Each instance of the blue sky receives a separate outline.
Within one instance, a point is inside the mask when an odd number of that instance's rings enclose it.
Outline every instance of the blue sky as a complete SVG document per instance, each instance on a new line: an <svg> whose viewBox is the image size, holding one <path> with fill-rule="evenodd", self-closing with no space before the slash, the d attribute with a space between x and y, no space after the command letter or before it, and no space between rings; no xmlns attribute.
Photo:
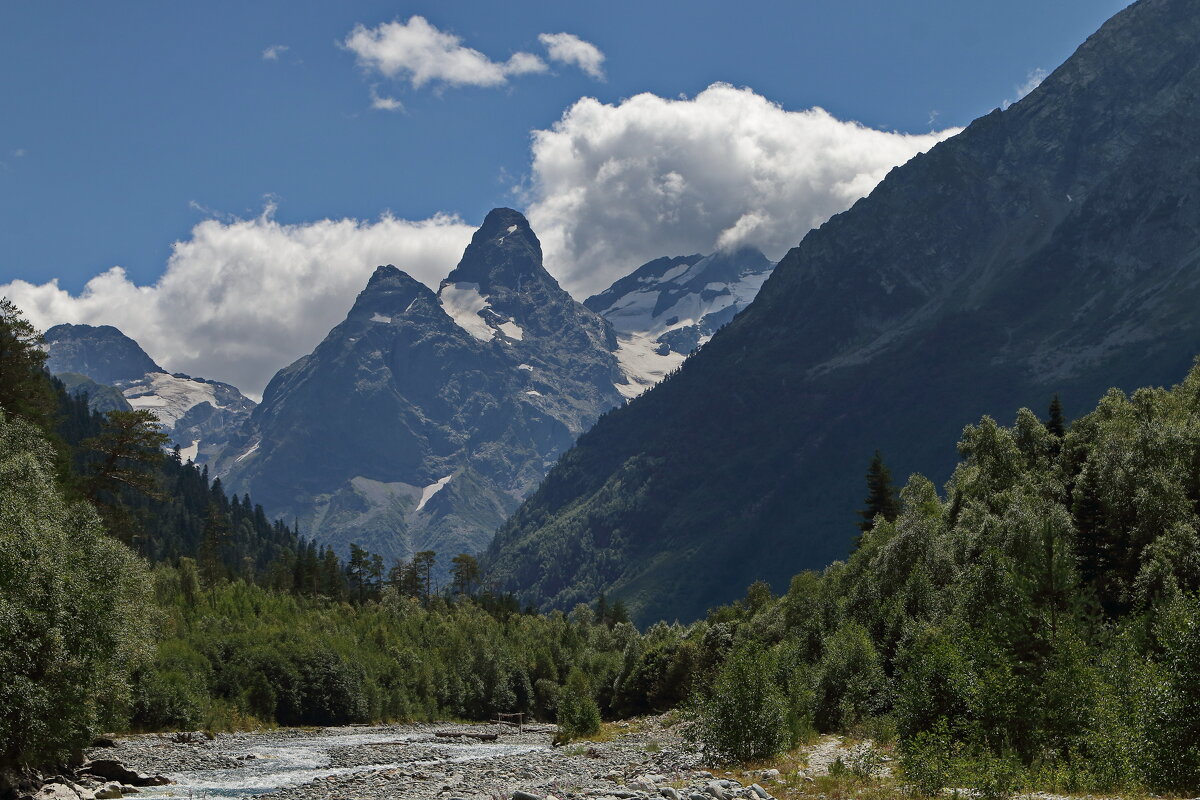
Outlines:
<svg viewBox="0 0 1200 800"><path fill-rule="evenodd" d="M694 98L715 82L725 82L792 113L820 105L836 119L914 135L951 129L1013 99L1035 69L1052 70L1124 2L1117 0L966 2L851 0L836 3L620 2L401 3L393 2L210 2L4 3L0 14L0 287L16 278L37 285L53 279L74 296L96 275L118 264L132 286L153 286L165 272L176 242L197 242L196 225L256 218L269 202L275 223L303 225L320 219L378 220L385 210L402 220L424 220L445 212L468 226L497 204L524 207L549 199L534 186L553 172L550 161L532 167L531 131L549 129L583 96L615 108L646 91L666 100ZM357 24L370 28L415 15L497 64L522 51L541 58L545 72L511 76L499 86L462 86L434 80L416 88L403 70L389 78L342 45ZM560 254L565 284L579 295L638 265L629 259L709 248L731 228L727 220L712 230L683 229L631 248L607 250L597 234L569 227ZM551 60L538 34L571 33L603 52L603 81L574 65ZM841 208L818 204L791 229L760 236L764 250L800 240L808 224ZM65 300L30 313L41 324L102 315L68 310ZM372 93L403 103L403 111L372 109ZM266 48L282 45L275 59L263 58ZM547 221L562 208L543 207ZM584 241L600 242L584 254Z"/></svg>

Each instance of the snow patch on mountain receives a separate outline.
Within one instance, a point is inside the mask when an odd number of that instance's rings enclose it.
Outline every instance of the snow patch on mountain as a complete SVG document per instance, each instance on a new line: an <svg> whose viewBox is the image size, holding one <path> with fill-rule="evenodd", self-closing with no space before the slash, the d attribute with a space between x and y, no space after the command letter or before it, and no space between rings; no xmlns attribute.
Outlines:
<svg viewBox="0 0 1200 800"><path fill-rule="evenodd" d="M189 447L179 449L181 462L186 463L189 461L195 462L199 452L200 439L195 439Z"/></svg>
<svg viewBox="0 0 1200 800"><path fill-rule="evenodd" d="M249 448L235 459L235 462L241 462L249 457L259 449L262 440L256 440Z"/></svg>
<svg viewBox="0 0 1200 800"><path fill-rule="evenodd" d="M497 326L501 332L510 338L519 341L523 340L524 333L522 328L514 322L512 320L502 323Z"/></svg>
<svg viewBox="0 0 1200 800"><path fill-rule="evenodd" d="M679 366L686 359L685 355L669 351L664 354L657 352L662 347L655 340L645 334L626 332L617 332L618 349L615 353L621 370L627 383L616 383L615 387L621 395L628 399L633 399L658 383L672 370Z"/></svg>
<svg viewBox="0 0 1200 800"><path fill-rule="evenodd" d="M423 488L418 504L414 510L418 512L422 510L428 502L434 496L449 483L449 482L454 475L450 474Z"/></svg>
<svg viewBox="0 0 1200 800"><path fill-rule="evenodd" d="M774 265L757 250L746 249L736 251L656 260L640 267L604 292L588 299L584 305L605 317L613 327L618 339L617 359L626 382L615 384L618 391L628 399L639 395L674 369L693 351L707 343L714 333L754 299Z"/></svg>
<svg viewBox="0 0 1200 800"><path fill-rule="evenodd" d="M438 293L439 302L457 325L478 340L486 342L494 338L495 332L481 316L481 312L490 307L487 298L479 293L479 283L458 282L443 284Z"/></svg>
<svg viewBox="0 0 1200 800"><path fill-rule="evenodd" d="M215 387L210 383L197 379L165 373L148 373L143 378L121 386L122 392L132 407L137 410L149 410L164 427L172 430L178 421L192 408L206 402L218 409L223 407L216 400Z"/></svg>
<svg viewBox="0 0 1200 800"><path fill-rule="evenodd" d="M383 315L376 312L371 317L370 321L375 322L390 324L393 318Z"/></svg>

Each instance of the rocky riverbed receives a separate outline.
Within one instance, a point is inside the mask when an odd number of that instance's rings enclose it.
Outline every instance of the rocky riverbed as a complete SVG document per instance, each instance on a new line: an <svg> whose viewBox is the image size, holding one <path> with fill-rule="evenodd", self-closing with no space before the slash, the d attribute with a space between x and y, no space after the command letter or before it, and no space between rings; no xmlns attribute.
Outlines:
<svg viewBox="0 0 1200 800"><path fill-rule="evenodd" d="M173 784L142 787L135 796L140 799L269 796L283 800L461 800L648 798L723 800L739 797L767 800L778 773L714 775L704 770L704 759L687 737L684 727L662 716L615 724L610 740L553 747L554 726L536 725L521 731L493 726L434 724L287 730L219 735L210 740L205 737L136 736L117 739L116 746L88 753L93 758L117 759L136 772L166 776ZM498 734L494 741L444 735L453 734Z"/></svg>

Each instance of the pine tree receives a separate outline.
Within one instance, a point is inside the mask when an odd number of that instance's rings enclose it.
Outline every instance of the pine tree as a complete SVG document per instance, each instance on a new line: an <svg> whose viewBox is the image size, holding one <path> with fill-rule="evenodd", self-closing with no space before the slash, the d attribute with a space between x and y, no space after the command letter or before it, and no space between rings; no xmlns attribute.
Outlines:
<svg viewBox="0 0 1200 800"><path fill-rule="evenodd" d="M1066 428L1061 402L1057 392L1053 397L1050 404L1048 412L1048 418L1044 425L1048 431L1060 439L1065 436Z"/></svg>
<svg viewBox="0 0 1200 800"><path fill-rule="evenodd" d="M351 599L359 603L365 602L368 589L370 562L370 556L366 550L355 543L350 543L350 558L346 567L346 575L351 595Z"/></svg>
<svg viewBox="0 0 1200 800"><path fill-rule="evenodd" d="M84 495L96 506L110 531L127 542L132 540L136 526L123 501L123 493L131 492L153 499L163 499L158 490L158 478L154 469L164 461L162 449L168 440L154 416L147 410L109 412L99 434L83 441L80 446L99 455L84 483Z"/></svg>
<svg viewBox="0 0 1200 800"><path fill-rule="evenodd" d="M41 335L23 316L20 310L6 298L0 298L0 406L11 413L29 420L44 430L48 430L50 419L55 409L55 400L50 381L43 369L46 353L40 348L44 341Z"/></svg>
<svg viewBox="0 0 1200 800"><path fill-rule="evenodd" d="M889 521L893 521L899 516L899 504L897 491L893 483L890 471L884 462L878 449L874 454L866 475L867 493L865 500L865 508L858 512L862 519L858 526L864 534L873 528L877 515Z"/></svg>
<svg viewBox="0 0 1200 800"><path fill-rule="evenodd" d="M228 533L228 521L215 500L210 500L205 519L203 537L200 553L200 570L206 586L211 589L224 575L224 565L222 559L222 553Z"/></svg>
<svg viewBox="0 0 1200 800"><path fill-rule="evenodd" d="M436 551L427 550L414 554L412 561L412 567L418 579L418 586L419 596L427 600L435 591L433 584L433 568L436 561Z"/></svg>
<svg viewBox="0 0 1200 800"><path fill-rule="evenodd" d="M479 577L480 573L478 562L474 557L466 553L461 553L453 558L451 572L453 580L452 586L455 593L467 595L471 594L473 588Z"/></svg>

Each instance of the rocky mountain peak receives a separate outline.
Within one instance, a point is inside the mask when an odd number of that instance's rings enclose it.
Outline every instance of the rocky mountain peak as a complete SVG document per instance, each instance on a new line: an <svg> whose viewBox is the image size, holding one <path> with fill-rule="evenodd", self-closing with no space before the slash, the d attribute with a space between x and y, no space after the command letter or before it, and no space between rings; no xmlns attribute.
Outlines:
<svg viewBox="0 0 1200 800"><path fill-rule="evenodd" d="M408 313L421 305L422 311L437 302L435 294L426 286L393 265L377 266L363 291L359 293L348 317L352 319L365 314L373 321L389 321L393 317ZM421 299L428 303L420 303Z"/></svg>
<svg viewBox="0 0 1200 800"><path fill-rule="evenodd" d="M498 208L489 212L480 228L476 231L459 264L450 274L444 284L475 283L485 295L505 289L519 293L530 279L543 283L547 282L557 287L557 283L543 268L541 245L525 217L514 209Z"/></svg>
<svg viewBox="0 0 1200 800"><path fill-rule="evenodd" d="M620 402L611 332L604 320L573 300L542 267L540 244L522 215L506 208L491 211L458 265L435 293L392 265L378 267L347 316L312 352L278 373L267 387L263 402L215 472L235 490L252 492L273 513L298 520L304 534L343 550L352 541L390 558L427 550L438 551L443 572L454 553L480 551L503 520L539 481L560 453L602 413Z"/></svg>
<svg viewBox="0 0 1200 800"><path fill-rule="evenodd" d="M96 326L81 324L61 324L46 330L45 339L48 356L46 366L51 373L73 373L85 376L101 384L108 384L139 379L147 373L164 371L136 342L116 328L108 325Z"/></svg>

